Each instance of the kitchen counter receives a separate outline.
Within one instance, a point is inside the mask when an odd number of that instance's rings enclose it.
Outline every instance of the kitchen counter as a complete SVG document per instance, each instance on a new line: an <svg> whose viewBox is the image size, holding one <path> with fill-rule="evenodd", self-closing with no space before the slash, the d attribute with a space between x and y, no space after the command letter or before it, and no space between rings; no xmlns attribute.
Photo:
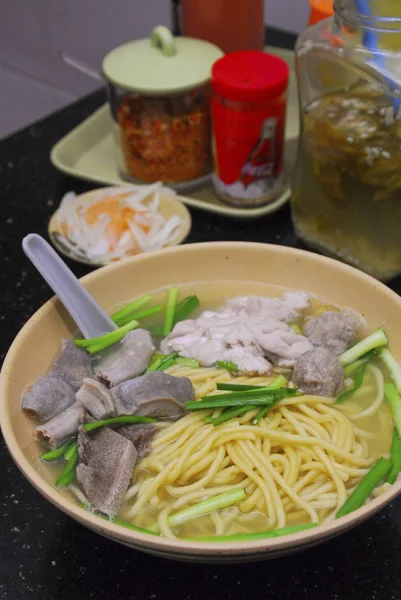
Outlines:
<svg viewBox="0 0 401 600"><path fill-rule="evenodd" d="M400 600L401 593L401 498L365 524L319 547L285 558L245 565L195 565L172 562L136 552L94 534L60 512L40 496L20 473L7 452L4 443L0 440L0 600L74 600L78 599L147 600L265 599L286 600ZM1 361L16 334L24 323L52 294L21 251L21 239L30 231L46 236L47 222L63 194L69 190L80 192L90 189L90 185L66 177L53 168L49 159L49 152L54 143L101 105L106 98L101 91L0 142L1 223L0 240L1 269L0 274L0 301ZM193 227L187 242L230 240L253 241L300 247L291 225L289 208L285 207L275 214L252 222L238 222L192 209ZM268 37L269 44L286 45L294 38L273 32ZM68 263L77 276L85 275L90 269L76 263ZM391 283L393 289L401 294L401 278Z"/></svg>

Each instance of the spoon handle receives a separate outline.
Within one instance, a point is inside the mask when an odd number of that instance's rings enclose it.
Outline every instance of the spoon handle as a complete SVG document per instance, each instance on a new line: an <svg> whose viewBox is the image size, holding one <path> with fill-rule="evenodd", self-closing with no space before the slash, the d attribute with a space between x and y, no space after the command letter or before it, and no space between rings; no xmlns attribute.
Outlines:
<svg viewBox="0 0 401 600"><path fill-rule="evenodd" d="M97 337L113 331L118 328L89 293L82 285L65 263L45 240L37 234L31 233L24 238L22 244L24 252L61 301L76 323L85 338Z"/></svg>

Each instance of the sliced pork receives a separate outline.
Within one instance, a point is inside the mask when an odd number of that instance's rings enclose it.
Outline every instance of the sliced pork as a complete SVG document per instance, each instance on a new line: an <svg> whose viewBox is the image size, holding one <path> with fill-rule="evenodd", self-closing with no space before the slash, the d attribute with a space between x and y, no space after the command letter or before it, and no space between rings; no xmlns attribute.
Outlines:
<svg viewBox="0 0 401 600"><path fill-rule="evenodd" d="M295 319L308 305L308 296L300 292L288 292L281 298L267 298L256 296L234 298L226 303L221 312L205 311L198 319L179 322L161 344L161 351L166 354L174 351L185 357L198 359L203 366L212 366L217 360L234 362L242 372L264 374L271 372L271 360L282 367L292 367L297 359L305 352L313 348L312 344L305 336L297 334L286 321Z"/></svg>
<svg viewBox="0 0 401 600"><path fill-rule="evenodd" d="M53 376L45 375L36 380L33 384L27 387L22 394L21 405L22 409L34 418L41 420L46 421L54 417L72 405L75 401L75 393L73 389L69 384L62 380Z"/></svg>
<svg viewBox="0 0 401 600"><path fill-rule="evenodd" d="M281 298L258 296L253 296L236 297L229 300L223 308L224 312L260 317L271 318L281 321L293 321L299 316L300 312L308 307L309 303L309 294L297 291L295 292L285 292Z"/></svg>
<svg viewBox="0 0 401 600"><path fill-rule="evenodd" d="M343 381L343 367L335 354L326 348L315 348L305 353L296 361L293 372L292 380L302 393L308 394L331 397L336 395L340 389Z"/></svg>
<svg viewBox="0 0 401 600"><path fill-rule="evenodd" d="M356 339L356 322L348 314L331 311L327 311L321 315L309 319L304 326L304 333L312 343L314 347L321 347L326 348L338 355L344 352Z"/></svg>
<svg viewBox="0 0 401 600"><path fill-rule="evenodd" d="M193 400L195 396L192 382L186 377L174 377L163 372L156 371L122 383L111 390L117 415L133 415L175 419L179 418L188 412L185 406L185 402Z"/></svg>
<svg viewBox="0 0 401 600"><path fill-rule="evenodd" d="M117 429L118 433L127 439L131 441L138 453L137 459L143 458L148 453L150 442L157 433L159 429L152 424L140 424L126 425Z"/></svg>
<svg viewBox="0 0 401 600"><path fill-rule="evenodd" d="M61 379L70 385L77 392L80 388L84 378L91 377L93 373L91 365L91 357L85 350L78 348L72 340L62 340L62 350L55 360L49 374L50 375Z"/></svg>
<svg viewBox="0 0 401 600"><path fill-rule="evenodd" d="M109 428L104 428L90 433L83 431L78 434L78 442L79 464L76 471L76 475L88 499L94 507L103 513L113 517L118 511L130 482L133 470L137 457L137 452L133 444L123 436Z"/></svg>
<svg viewBox="0 0 401 600"><path fill-rule="evenodd" d="M146 370L153 352L153 344L151 336L148 331L141 329L137 329L126 334L121 343L114 346L101 358L96 367L96 376L103 381L108 383L112 387L116 386L122 382L140 375Z"/></svg>
<svg viewBox="0 0 401 600"><path fill-rule="evenodd" d="M51 449L56 449L71 437L75 436L81 423L83 423L85 418L85 409L78 401L46 423L37 427L35 431L35 438L39 441L45 441Z"/></svg>
<svg viewBox="0 0 401 600"><path fill-rule="evenodd" d="M114 403L109 389L97 380L88 378L83 380L83 385L76 395L76 399L84 406L86 410L94 419L98 420L113 416L115 413Z"/></svg>

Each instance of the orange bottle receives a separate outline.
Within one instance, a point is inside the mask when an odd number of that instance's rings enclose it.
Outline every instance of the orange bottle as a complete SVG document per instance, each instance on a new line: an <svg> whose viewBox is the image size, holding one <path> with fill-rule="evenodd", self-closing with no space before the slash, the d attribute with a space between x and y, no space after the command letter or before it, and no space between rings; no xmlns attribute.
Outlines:
<svg viewBox="0 0 401 600"><path fill-rule="evenodd" d="M334 14L334 10L333 6L334 2L333 0L310 0L311 9L310 16L308 24L310 26L323 20L333 15Z"/></svg>

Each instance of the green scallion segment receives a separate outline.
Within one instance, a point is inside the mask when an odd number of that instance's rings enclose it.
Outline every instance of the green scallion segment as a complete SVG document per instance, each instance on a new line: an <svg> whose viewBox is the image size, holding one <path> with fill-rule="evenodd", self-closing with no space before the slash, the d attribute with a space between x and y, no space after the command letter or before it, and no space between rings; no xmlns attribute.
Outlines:
<svg viewBox="0 0 401 600"><path fill-rule="evenodd" d="M264 532L259 532L221 536L193 537L188 539L193 541L208 542L237 542L254 541L284 536L302 532L317 527L318 523L310 523L306 524L303 524L285 527L280 529L276 529Z"/></svg>
<svg viewBox="0 0 401 600"><path fill-rule="evenodd" d="M287 384L287 379L282 375L278 375L269 385L247 385L228 383L216 383L216 390L227 391L245 391L267 389L279 389Z"/></svg>
<svg viewBox="0 0 401 600"><path fill-rule="evenodd" d="M116 324L121 325L120 321L125 319L135 311L137 311L144 306L152 301L152 295L145 295L140 297L118 311L112 314L111 318Z"/></svg>
<svg viewBox="0 0 401 600"><path fill-rule="evenodd" d="M173 358L170 359L165 361L161 364L157 370L160 371L164 371L169 368L175 364L175 359Z"/></svg>
<svg viewBox="0 0 401 600"><path fill-rule="evenodd" d="M401 437L401 398L396 389L395 385L392 383L385 383L384 388L385 396L390 406L393 415L395 426L397 430L399 436Z"/></svg>
<svg viewBox="0 0 401 600"><path fill-rule="evenodd" d="M280 388L278 389L267 387L260 387L256 389L245 391L241 391L224 394L203 396L199 402L208 401L215 401L217 402L221 400L239 398L255 398L268 395L273 399L277 398L281 399L288 396L295 396L299 394L298 390L295 388Z"/></svg>
<svg viewBox="0 0 401 600"><path fill-rule="evenodd" d="M344 369L344 377L352 377L356 371L358 371L360 367L366 363L377 354L375 350L371 351L366 354L361 358L347 365Z"/></svg>
<svg viewBox="0 0 401 600"><path fill-rule="evenodd" d="M176 308L176 312L174 320L175 325L178 322L188 318L189 315L197 309L200 305L200 301L196 295L192 295L185 298L178 303Z"/></svg>
<svg viewBox="0 0 401 600"><path fill-rule="evenodd" d="M139 312L135 312L135 313L124 318L119 319L117 323L119 326L123 326L132 320L136 320L139 321L159 313L163 311L164 307L161 305L156 305L156 306L149 308Z"/></svg>
<svg viewBox="0 0 401 600"><path fill-rule="evenodd" d="M238 366L234 363L230 361L216 361L215 366L220 369L224 369L234 373L240 372Z"/></svg>
<svg viewBox="0 0 401 600"><path fill-rule="evenodd" d="M129 332L137 328L140 324L134 320L112 332L99 337L86 340L73 340L78 347L84 348L92 355L96 354L106 349L119 341Z"/></svg>
<svg viewBox="0 0 401 600"><path fill-rule="evenodd" d="M232 419L245 413L255 408L252 406L241 406L239 407L225 410L220 416L215 418L211 418L210 421L214 427L216 427ZM206 419L203 420L206 422Z"/></svg>
<svg viewBox="0 0 401 600"><path fill-rule="evenodd" d="M354 384L352 388L344 392L337 397L336 402L337 404L341 404L347 400L354 395L356 391L360 388L363 382L364 377L367 364L368 363L364 362L358 368L355 375Z"/></svg>
<svg viewBox="0 0 401 600"><path fill-rule="evenodd" d="M75 477L76 465L78 458L78 446L77 442L73 442L64 454L64 458L67 460L67 464L65 468L56 481L55 484L56 487L67 487L71 484Z"/></svg>
<svg viewBox="0 0 401 600"><path fill-rule="evenodd" d="M80 504L80 507L87 511L92 513L97 516L105 520L115 524L141 533L149 534L155 536L160 535L153 531L140 527L134 525L128 522L122 520L115 517L111 518L98 511L92 510L91 506L89 505Z"/></svg>
<svg viewBox="0 0 401 600"><path fill-rule="evenodd" d="M71 445L71 440L69 440L57 449L49 451L41 455L40 459L46 462L50 462L58 459L64 456L65 452L68 450Z"/></svg>
<svg viewBox="0 0 401 600"><path fill-rule="evenodd" d="M154 371L162 371L169 367L165 365L171 366L174 362L178 355L177 351L172 353L164 356L158 359L150 365L147 370L147 373Z"/></svg>
<svg viewBox="0 0 401 600"><path fill-rule="evenodd" d="M385 479L392 467L392 463L388 460L382 457L381 457L363 478L336 514L337 518L345 516L357 509L361 507L381 481Z"/></svg>
<svg viewBox="0 0 401 600"><path fill-rule="evenodd" d="M180 357L177 357L175 361L176 364L190 368L199 368L200 366L200 362L196 359Z"/></svg>
<svg viewBox="0 0 401 600"><path fill-rule="evenodd" d="M372 350L388 345L388 338L385 332L381 327L374 332L345 352L339 357L341 363L344 367L357 360Z"/></svg>
<svg viewBox="0 0 401 600"><path fill-rule="evenodd" d="M379 352L379 355L385 364L392 379L396 389L399 394L401 394L401 366L400 364L393 355L390 350L386 348L382 348Z"/></svg>
<svg viewBox="0 0 401 600"><path fill-rule="evenodd" d="M391 453L390 460L392 464L392 467L387 477L386 481L391 484L393 484L401 470L401 439L398 433L396 428L394 428L392 442Z"/></svg>
<svg viewBox="0 0 401 600"><path fill-rule="evenodd" d="M175 312L174 321L174 325L178 322L188 318L190 314L200 306L199 299L194 295L185 298L177 303ZM163 327L157 326L150 329L151 333L155 336L163 336Z"/></svg>
<svg viewBox="0 0 401 600"><path fill-rule="evenodd" d="M258 425L261 420L269 411L272 407L272 406L268 405L270 406L263 406L259 411L257 415L253 421L253 425Z"/></svg>
<svg viewBox="0 0 401 600"><path fill-rule="evenodd" d="M266 385L245 385L241 384L223 383L218 383L216 384L216 388L217 390L226 391L245 391L261 389L265 389Z"/></svg>
<svg viewBox="0 0 401 600"><path fill-rule="evenodd" d="M247 494L245 492L241 487L233 490L219 494L190 507L176 513L168 518L168 523L170 527L177 527L189 521L210 513L233 506L245 499Z"/></svg>
<svg viewBox="0 0 401 600"><path fill-rule="evenodd" d="M198 401L187 402L186 407L192 411L227 407L252 406L256 407L270 405L279 400L299 394L296 389L289 389L267 390L266 388L260 391L251 390L247 392L234 392L230 394L207 396Z"/></svg>
<svg viewBox="0 0 401 600"><path fill-rule="evenodd" d="M155 423L157 419L150 417L143 417L132 415L126 415L128 416L123 416L91 422L83 425L83 428L87 431L92 431L100 428L106 426L110 426L124 424Z"/></svg>
<svg viewBox="0 0 401 600"><path fill-rule="evenodd" d="M169 291L168 296L163 329L163 335L166 336L170 333L173 327L176 310L176 306L179 292L178 288L172 287Z"/></svg>

